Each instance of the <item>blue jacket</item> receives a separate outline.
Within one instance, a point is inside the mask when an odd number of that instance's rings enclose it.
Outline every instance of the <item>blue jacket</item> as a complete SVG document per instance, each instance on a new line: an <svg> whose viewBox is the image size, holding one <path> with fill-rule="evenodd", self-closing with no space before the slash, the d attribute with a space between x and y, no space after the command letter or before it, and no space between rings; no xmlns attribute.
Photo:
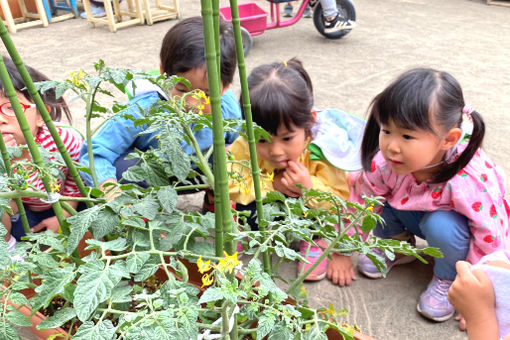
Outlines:
<svg viewBox="0 0 510 340"><path fill-rule="evenodd" d="M141 126L135 127L133 120L122 117L123 114L130 114L136 117L142 117L140 112L138 106L143 110L149 107L159 99L164 99L164 94L156 89L145 93L140 94L129 101L128 106L129 108L108 121L105 125L92 139L92 146L95 168L99 183L111 178L116 178L116 169L114 165L115 161L122 155L135 148L142 151L158 147L158 139L154 137L160 134L156 132L138 135L148 126ZM232 91L227 89L221 98L221 102L222 116L227 119L241 119L241 112L239 104ZM206 127L194 133L201 150L208 149L212 144L212 131ZM89 159L87 151L87 141L84 142L80 154L80 163L89 167ZM225 132L225 144L231 144L239 135L233 132ZM181 140L181 145L187 154L191 154L194 149L185 142ZM92 177L88 174L82 172L81 174L86 184L92 186Z"/></svg>

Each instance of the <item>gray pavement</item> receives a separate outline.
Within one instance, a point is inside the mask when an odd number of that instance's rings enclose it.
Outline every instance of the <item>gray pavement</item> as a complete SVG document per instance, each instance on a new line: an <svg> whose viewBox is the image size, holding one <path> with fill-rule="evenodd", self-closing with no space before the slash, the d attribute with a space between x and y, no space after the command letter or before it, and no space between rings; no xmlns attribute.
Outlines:
<svg viewBox="0 0 510 340"><path fill-rule="evenodd" d="M364 116L371 99L396 76L410 67L429 66L448 71L461 82L467 102L481 112L487 124L487 133L484 145L489 154L510 174L510 147L508 141L510 127L510 8L486 5L484 0L355 0L358 19L356 29L341 40L328 40L317 34L311 19L303 19L292 27L264 32L261 36L255 37L253 48L246 60L248 71L261 63L286 60L295 56L300 58L311 75L314 86L316 105L321 108L334 107ZM327 280L307 285L313 306L324 306L331 302L338 308L347 308L350 312L344 321L356 324L366 333L378 339L467 339L453 320L439 324L430 322L420 317L415 309L419 295L425 288L431 276L431 266L415 263L395 268L385 280L370 280L361 277L348 288L335 287ZM152 26L134 26L111 34L105 26L92 29L82 18L52 24L46 28L33 28L22 30L12 36L24 61L56 79L66 77L68 71L80 68L92 69L92 62L102 58L109 66L149 69L157 68L159 63L158 55L162 37L175 21L160 22ZM196 0L181 0L181 16L186 17L200 14L200 2ZM72 109L77 127L83 126L82 108L79 103L72 103ZM201 195L187 197L187 204L201 205ZM285 274L291 277L295 272L295 264L284 266ZM237 80L232 87L238 93L239 86ZM267 6L266 1L256 0L262 6Z"/></svg>

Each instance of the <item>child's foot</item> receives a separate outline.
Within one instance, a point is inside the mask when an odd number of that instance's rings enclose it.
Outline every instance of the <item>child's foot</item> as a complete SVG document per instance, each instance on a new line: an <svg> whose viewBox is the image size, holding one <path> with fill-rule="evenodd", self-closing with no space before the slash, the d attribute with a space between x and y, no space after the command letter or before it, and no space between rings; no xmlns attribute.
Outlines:
<svg viewBox="0 0 510 340"><path fill-rule="evenodd" d="M418 312L427 318L438 322L442 322L451 318L454 314L455 310L448 300L448 292L453 280L439 278L438 276L434 275L426 290L421 295L417 308Z"/></svg>
<svg viewBox="0 0 510 340"><path fill-rule="evenodd" d="M303 16L305 18L311 18L312 16L312 11L310 6L308 4L307 7L305 9Z"/></svg>
<svg viewBox="0 0 510 340"><path fill-rule="evenodd" d="M345 30L350 30L355 27L355 22L352 21L341 17L338 13L336 16L331 18L327 18L324 24L325 31L329 33L336 31Z"/></svg>
<svg viewBox="0 0 510 340"><path fill-rule="evenodd" d="M106 16L105 10L104 7L100 6L97 6L90 4L91 11L94 18L98 18ZM82 12L80 15L81 18L86 19L87 17L86 12Z"/></svg>
<svg viewBox="0 0 510 340"><path fill-rule="evenodd" d="M395 266L410 263L417 259L411 255L395 254L394 260L390 260L385 254L384 251L377 248L375 248L370 251L371 253L380 257L385 261L387 269L387 273ZM372 260L365 255L361 253L358 258L358 270L367 277L375 279L384 277L383 275L373 263Z"/></svg>
<svg viewBox="0 0 510 340"><path fill-rule="evenodd" d="M307 271L317 260L317 258L321 256L323 252L322 248L326 248L328 245L323 239L316 240L316 244L320 246L311 246L308 250L309 244L304 241L300 241L300 254L310 263L306 263L298 262L298 270L297 272L298 276L302 273ZM326 276L327 270L327 258L325 258L312 270L305 279L307 281L317 281L322 280Z"/></svg>
<svg viewBox="0 0 510 340"><path fill-rule="evenodd" d="M293 6L289 3L287 3L284 7L283 17L292 17L293 10Z"/></svg>

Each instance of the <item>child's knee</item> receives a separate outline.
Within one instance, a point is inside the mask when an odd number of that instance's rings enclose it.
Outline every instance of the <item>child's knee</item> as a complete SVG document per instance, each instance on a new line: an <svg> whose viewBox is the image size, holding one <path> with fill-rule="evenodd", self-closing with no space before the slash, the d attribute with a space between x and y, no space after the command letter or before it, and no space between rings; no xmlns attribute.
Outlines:
<svg viewBox="0 0 510 340"><path fill-rule="evenodd" d="M469 247L470 235L467 218L464 216L454 211L448 211L440 210L438 211L432 212L423 217L422 221L420 223L420 228L429 244L433 244L436 246L444 245L445 246L456 245L459 247Z"/></svg>

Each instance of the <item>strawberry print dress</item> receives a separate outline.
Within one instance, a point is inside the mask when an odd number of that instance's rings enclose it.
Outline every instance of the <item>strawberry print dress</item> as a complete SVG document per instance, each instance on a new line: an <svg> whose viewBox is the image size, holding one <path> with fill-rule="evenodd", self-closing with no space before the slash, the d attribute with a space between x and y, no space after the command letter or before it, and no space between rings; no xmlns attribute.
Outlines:
<svg viewBox="0 0 510 340"><path fill-rule="evenodd" d="M433 183L427 182L417 183L412 174L400 175L393 172L390 165L385 160L379 151L372 162L370 171L362 171L350 174L349 182L351 186L350 201L363 202L360 195L373 196L382 196L392 208L399 210L422 211L453 210L467 217L471 235L470 245L466 260L474 265L484 256L500 249L508 249L510 245L510 208L508 202L505 198L505 175L501 168L494 163L483 150L479 149L469 163L451 179L443 183ZM458 154L454 153L449 158L454 160Z"/></svg>

